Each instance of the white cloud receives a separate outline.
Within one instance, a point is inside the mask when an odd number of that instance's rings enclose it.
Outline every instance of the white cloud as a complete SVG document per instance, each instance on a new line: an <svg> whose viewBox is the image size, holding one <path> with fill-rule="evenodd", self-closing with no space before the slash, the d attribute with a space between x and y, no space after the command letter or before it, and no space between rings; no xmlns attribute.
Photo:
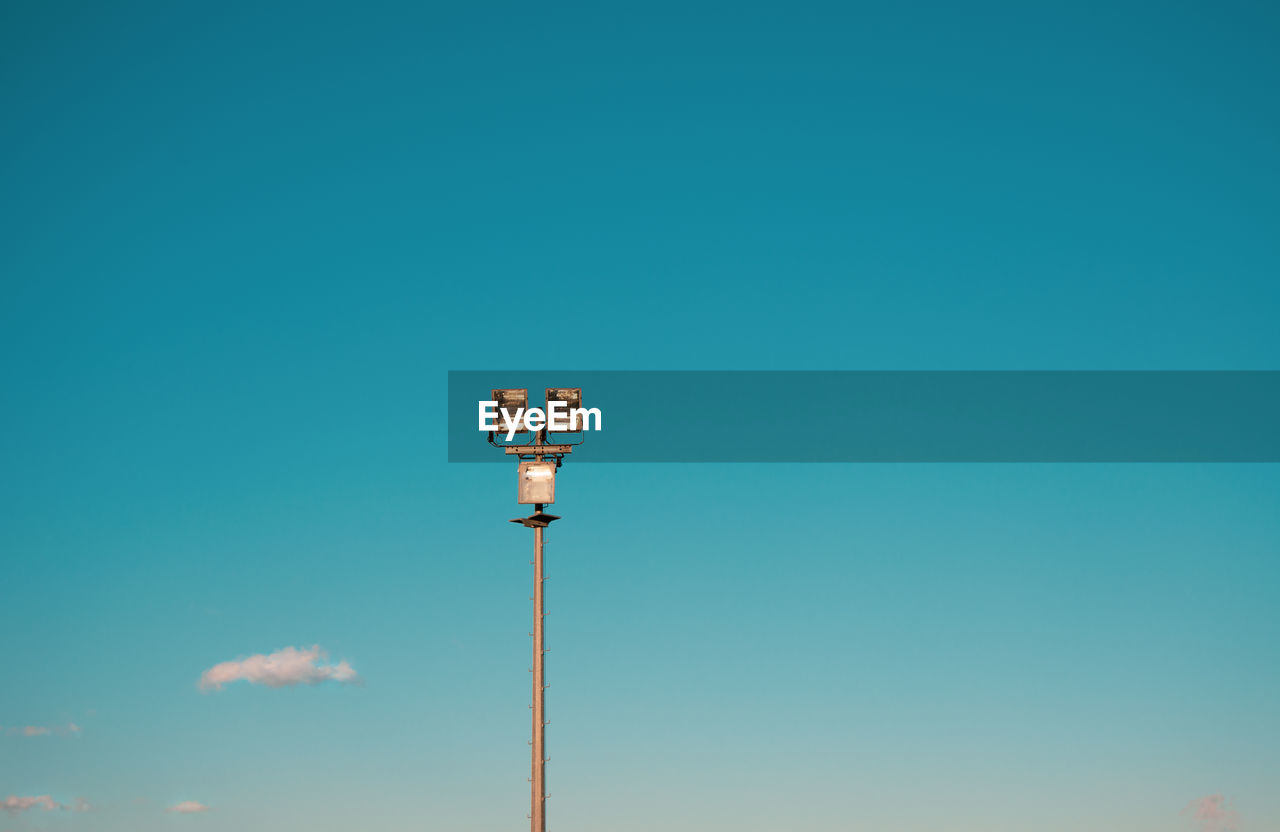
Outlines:
<svg viewBox="0 0 1280 832"><path fill-rule="evenodd" d="M166 811L173 813L186 814L200 813L211 811L211 807L206 806L196 801L184 801L170 807Z"/></svg>
<svg viewBox="0 0 1280 832"><path fill-rule="evenodd" d="M46 726L29 725L25 726L12 726L8 728L8 734L29 737L56 735L62 736L77 735L83 730L76 723L69 722L64 725Z"/></svg>
<svg viewBox="0 0 1280 832"><path fill-rule="evenodd" d="M1203 832L1232 832L1239 829L1239 816L1235 809L1229 805L1229 801L1221 794L1213 794L1192 801L1183 809L1183 813L1191 816L1197 823Z"/></svg>
<svg viewBox="0 0 1280 832"><path fill-rule="evenodd" d="M220 690L224 685L241 680L274 688L302 684L312 685L327 681L344 683L356 681L358 677L353 668L344 660L336 664L320 664L328 656L317 644L307 649L287 647L270 654L258 654L239 660L220 663L208 669L201 675L199 686L202 690Z"/></svg>
<svg viewBox="0 0 1280 832"><path fill-rule="evenodd" d="M47 811L62 810L68 810L80 813L89 812L92 808L87 800L82 797L77 798L72 805L65 805L57 802L49 795L21 797L11 795L7 799L0 801L0 810L11 814L15 814L37 808Z"/></svg>
<svg viewBox="0 0 1280 832"><path fill-rule="evenodd" d="M0 802L0 810L15 814L35 808L41 808L48 811L64 808L56 802L48 795L25 797L11 796Z"/></svg>

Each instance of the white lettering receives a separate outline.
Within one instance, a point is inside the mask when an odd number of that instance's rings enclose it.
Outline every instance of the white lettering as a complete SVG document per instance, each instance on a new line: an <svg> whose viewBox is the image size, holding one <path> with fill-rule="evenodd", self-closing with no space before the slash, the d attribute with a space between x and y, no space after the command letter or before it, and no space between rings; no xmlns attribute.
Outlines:
<svg viewBox="0 0 1280 832"><path fill-rule="evenodd" d="M583 430L594 430L598 431L602 430L602 415L599 408L574 408L571 412L571 419L575 425L580 424ZM595 426L591 428L590 421L592 415L595 419Z"/></svg>
<svg viewBox="0 0 1280 832"><path fill-rule="evenodd" d="M497 414L496 410L497 406L497 401L479 401L479 430L485 432L491 432L497 430L498 426L496 422Z"/></svg>
<svg viewBox="0 0 1280 832"><path fill-rule="evenodd" d="M483 432L496 432L504 434L507 442L513 441L517 433L524 431L538 432L544 429L562 432L599 431L604 428L601 408L570 408L565 401L548 401L545 410L540 408L520 408L510 409L498 406L498 402L490 400L480 400L477 407L478 429Z"/></svg>
<svg viewBox="0 0 1280 832"><path fill-rule="evenodd" d="M566 403L561 401L551 401L547 403L548 428L552 431L562 431L568 429L567 411L565 407Z"/></svg>
<svg viewBox="0 0 1280 832"><path fill-rule="evenodd" d="M524 412L524 408L517 408L514 415L506 408L501 408L501 412L507 431L507 441L509 442L513 440L516 433L519 430Z"/></svg>

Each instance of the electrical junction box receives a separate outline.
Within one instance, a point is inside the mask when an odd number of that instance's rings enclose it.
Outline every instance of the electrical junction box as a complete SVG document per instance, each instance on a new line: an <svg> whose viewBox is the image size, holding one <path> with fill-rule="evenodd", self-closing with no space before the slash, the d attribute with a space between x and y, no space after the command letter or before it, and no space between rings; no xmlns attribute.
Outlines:
<svg viewBox="0 0 1280 832"><path fill-rule="evenodd" d="M544 504L553 504L555 497L555 483L556 463L552 461L540 461L527 460L520 463L518 469L518 503L523 505Z"/></svg>

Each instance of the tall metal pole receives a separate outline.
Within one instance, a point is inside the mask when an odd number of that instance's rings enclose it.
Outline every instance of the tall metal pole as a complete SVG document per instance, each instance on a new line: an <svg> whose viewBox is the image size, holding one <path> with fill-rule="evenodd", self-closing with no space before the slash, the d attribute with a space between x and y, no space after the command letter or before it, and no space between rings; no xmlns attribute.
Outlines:
<svg viewBox="0 0 1280 832"><path fill-rule="evenodd" d="M531 759L531 810L529 816L531 823L531 832L546 832L545 808L546 794L545 771L546 756L545 749L545 691L544 658L546 651L544 643L545 626L544 593L544 528L560 517L543 512L545 503L534 503L534 514L511 521L534 529L534 562L533 627L533 663L531 668L533 679ZM570 452L571 447L560 445L546 446L545 429L536 434L532 446L507 447L507 454L532 455L539 464L548 456L554 457L557 468L561 456ZM552 481L551 498L554 503L554 479ZM522 489L521 504L525 505L523 493Z"/></svg>
<svg viewBox="0 0 1280 832"><path fill-rule="evenodd" d="M546 721L544 711L545 690L544 675L544 642L543 545L544 527L538 524L534 529L534 594L533 665L533 716L532 757L531 832L545 832L545 757L544 738ZM539 514L544 509L540 503L534 507Z"/></svg>

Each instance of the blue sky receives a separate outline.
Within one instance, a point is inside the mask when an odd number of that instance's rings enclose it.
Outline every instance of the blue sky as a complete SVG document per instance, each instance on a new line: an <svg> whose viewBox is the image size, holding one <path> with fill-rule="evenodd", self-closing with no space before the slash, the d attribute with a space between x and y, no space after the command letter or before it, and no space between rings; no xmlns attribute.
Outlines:
<svg viewBox="0 0 1280 832"><path fill-rule="evenodd" d="M446 370L520 366L624 369L1277 369L1277 14L1262 4L662 5L628 7L230 4L206 11L163 4L10 4L0 9L0 219L0 798L43 796L92 811L0 810L0 830L485 830L522 827L527 798L528 535L504 522L516 512L511 469L445 464ZM1279 474L1266 465L569 465L558 483L560 522L549 536L550 821L555 830L1176 830L1198 826L1184 806L1222 793L1252 830L1278 827ZM363 683L199 690L200 674L222 662L313 644L354 668ZM193 816L164 811L186 800L213 808Z"/></svg>

